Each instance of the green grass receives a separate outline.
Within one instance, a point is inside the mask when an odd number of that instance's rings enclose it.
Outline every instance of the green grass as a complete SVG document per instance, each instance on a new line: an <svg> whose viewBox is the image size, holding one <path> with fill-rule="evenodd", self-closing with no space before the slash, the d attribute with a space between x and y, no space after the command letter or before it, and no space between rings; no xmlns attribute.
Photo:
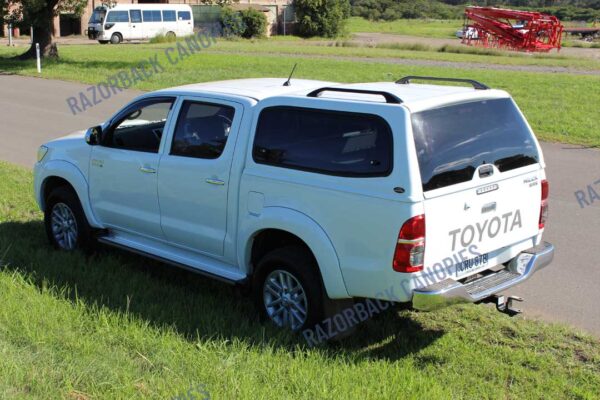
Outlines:
<svg viewBox="0 0 600 400"><path fill-rule="evenodd" d="M391 21L372 21L359 17L352 17L347 21L346 29L352 33L362 32L377 33L390 33L422 37L445 38L455 37L455 32L463 27L463 20L446 20L424 19L403 19Z"/></svg>
<svg viewBox="0 0 600 400"><path fill-rule="evenodd" d="M432 314L395 309L363 324L354 336L342 343L308 349L300 337L288 335L258 322L251 302L230 287L137 256L106 248L91 256L56 252L47 245L40 214L31 196L32 176L27 170L0 162L0 385L0 398L47 399L115 399L170 398L202 383L214 399L336 399L341 398L402 399L595 399L600 385L600 342L568 327L501 315L489 307L472 305L453 307Z"/></svg>
<svg viewBox="0 0 600 400"><path fill-rule="evenodd" d="M587 58L573 58L558 54L539 54L535 55L462 45L458 42L454 45L431 46L421 43L381 43L373 46L346 40L330 41L274 41L270 40L241 40L221 41L208 51L224 52L274 53L303 55L314 55L336 57L357 57L424 60L478 64L489 64L527 66L558 67L566 67L574 69L600 71L600 61Z"/></svg>
<svg viewBox="0 0 600 400"><path fill-rule="evenodd" d="M62 46L60 61L44 60L42 77L78 81L93 84L105 81L107 77L121 70L127 70L155 54L166 70L136 85L137 89L152 90L190 83L225 79L288 75L294 62L298 62L297 77L349 82L388 81L406 75L425 75L470 78L477 79L494 87L509 91L520 105L539 138L550 141L557 141L595 146L600 145L600 76L522 72L425 66L398 65L370 62L368 57L344 60L329 56L317 58L306 53L285 61L280 52L273 51L270 55L267 45L262 42L250 43L221 41L207 52L196 54L173 66L169 65L164 55L165 45L79 46ZM37 76L35 61L21 62L0 58L0 70L9 73ZM23 49L2 49L0 54L5 56L23 51ZM333 51L343 50L347 48L324 48ZM235 46L243 46L239 51ZM303 47L298 45L298 53ZM478 57L474 55L459 55Z"/></svg>

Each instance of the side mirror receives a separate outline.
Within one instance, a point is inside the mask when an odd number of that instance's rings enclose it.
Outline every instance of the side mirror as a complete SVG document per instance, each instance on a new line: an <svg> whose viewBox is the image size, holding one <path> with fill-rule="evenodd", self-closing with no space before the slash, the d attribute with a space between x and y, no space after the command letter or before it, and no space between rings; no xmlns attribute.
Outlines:
<svg viewBox="0 0 600 400"><path fill-rule="evenodd" d="M86 143L93 146L94 145L99 145L102 134L102 127L100 126L96 126L91 128L90 128L86 131L85 138Z"/></svg>

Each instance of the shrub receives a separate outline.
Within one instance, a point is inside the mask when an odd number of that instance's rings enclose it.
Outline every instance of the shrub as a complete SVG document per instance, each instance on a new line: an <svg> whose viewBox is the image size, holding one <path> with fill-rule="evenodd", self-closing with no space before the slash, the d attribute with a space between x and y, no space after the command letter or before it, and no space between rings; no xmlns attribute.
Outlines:
<svg viewBox="0 0 600 400"><path fill-rule="evenodd" d="M314 36L335 37L341 34L343 30L345 19L349 17L350 13L350 4L348 0L294 0L294 6L298 22L298 33L302 36L309 37Z"/></svg>
<svg viewBox="0 0 600 400"><path fill-rule="evenodd" d="M230 8L223 8L220 17L220 23L223 30L223 36L229 37L234 36L238 36L246 38L261 37L265 35L267 26L267 19L263 12L261 12L255 9L248 9L240 11L235 11Z"/></svg>
<svg viewBox="0 0 600 400"><path fill-rule="evenodd" d="M229 8L226 7L221 10L220 19L220 24L223 32L223 36L227 37L234 36L241 36L245 33L246 28L241 18L239 13Z"/></svg>
<svg viewBox="0 0 600 400"><path fill-rule="evenodd" d="M242 34L242 37L246 38L259 37L265 36L266 31L267 27L267 19L263 12L250 8L240 12L242 21L246 28Z"/></svg>

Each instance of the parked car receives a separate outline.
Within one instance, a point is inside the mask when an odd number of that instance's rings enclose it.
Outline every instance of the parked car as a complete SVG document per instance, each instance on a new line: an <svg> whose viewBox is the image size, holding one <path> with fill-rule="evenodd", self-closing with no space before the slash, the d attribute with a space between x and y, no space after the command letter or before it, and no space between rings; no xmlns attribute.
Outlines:
<svg viewBox="0 0 600 400"><path fill-rule="evenodd" d="M136 4L118 4L112 8L103 5L95 8L88 23L87 34L90 40L96 40L103 44L111 43L118 44L124 41L151 39L159 35L163 35L171 37L181 37L193 34L194 21L191 6L183 4Z"/></svg>
<svg viewBox="0 0 600 400"><path fill-rule="evenodd" d="M98 241L158 259L230 283L251 288L260 311L277 325L296 331L308 328L358 297L413 304L416 309L427 310L457 302L479 302L525 280L552 261L554 246L542 241L548 206L548 188L541 149L528 123L508 93L466 80L472 87L414 84L410 76L395 83L340 84L308 80L254 79L195 84L143 94L99 126L47 143L40 148L35 169L35 197L44 214L47 236L56 249L71 251Z"/></svg>

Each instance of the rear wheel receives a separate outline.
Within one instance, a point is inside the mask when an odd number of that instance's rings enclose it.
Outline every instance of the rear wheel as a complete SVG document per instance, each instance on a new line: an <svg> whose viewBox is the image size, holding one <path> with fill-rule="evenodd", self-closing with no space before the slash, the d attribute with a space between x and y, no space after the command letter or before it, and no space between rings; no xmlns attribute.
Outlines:
<svg viewBox="0 0 600 400"><path fill-rule="evenodd" d="M114 33L111 37L110 42L113 44L120 44L122 41L122 36L118 33Z"/></svg>
<svg viewBox="0 0 600 400"><path fill-rule="evenodd" d="M51 191L46 200L45 213L44 219L47 236L50 242L55 248L66 251L72 251L83 248L88 248L91 243L92 230L88 223L78 198L72 189L65 187L59 187Z"/></svg>
<svg viewBox="0 0 600 400"><path fill-rule="evenodd" d="M299 246L288 246L269 252L259 261L254 279L254 291L255 301L263 316L279 327L296 332L313 326L323 318L323 295L321 279L317 271L316 264L312 256L303 248Z"/></svg>
<svg viewBox="0 0 600 400"><path fill-rule="evenodd" d="M165 36L166 36L166 38L172 39L176 38L176 34L174 32L170 31L168 32L167 32Z"/></svg>

